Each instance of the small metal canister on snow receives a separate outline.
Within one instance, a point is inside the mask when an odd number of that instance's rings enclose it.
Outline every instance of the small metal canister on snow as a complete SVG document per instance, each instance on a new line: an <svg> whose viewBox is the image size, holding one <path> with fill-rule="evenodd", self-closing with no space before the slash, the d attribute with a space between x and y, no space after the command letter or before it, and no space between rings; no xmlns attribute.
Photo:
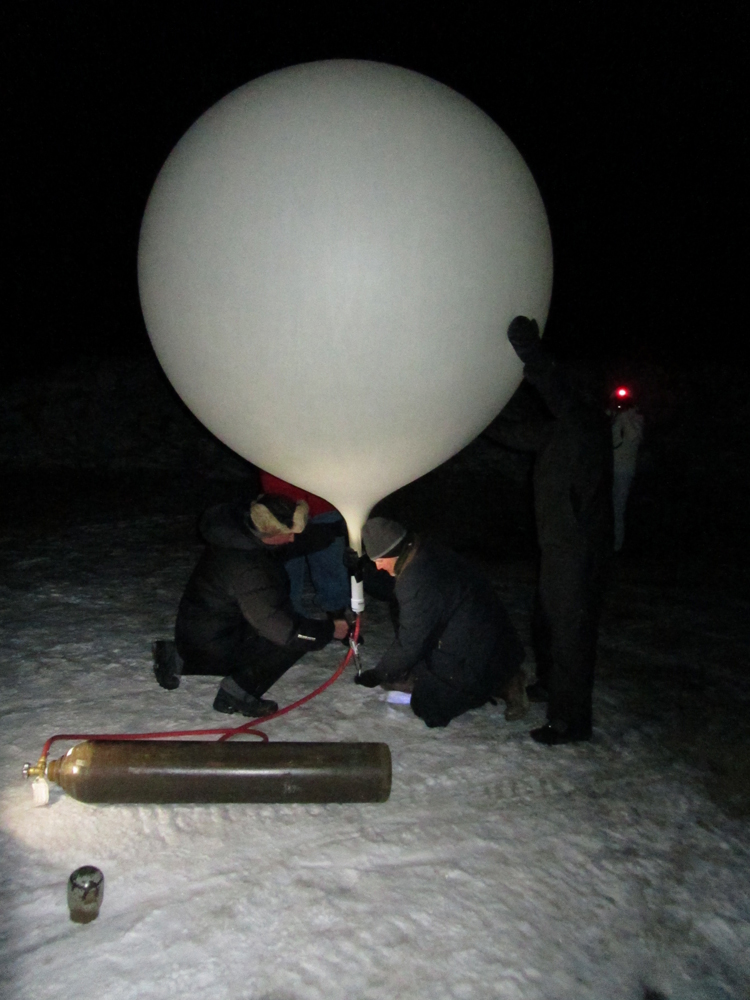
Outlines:
<svg viewBox="0 0 750 1000"><path fill-rule="evenodd" d="M67 898L71 920L78 923L87 923L95 919L98 915L103 896L104 886L104 877L102 871L93 866L86 865L75 870L69 877L67 889Z"/></svg>

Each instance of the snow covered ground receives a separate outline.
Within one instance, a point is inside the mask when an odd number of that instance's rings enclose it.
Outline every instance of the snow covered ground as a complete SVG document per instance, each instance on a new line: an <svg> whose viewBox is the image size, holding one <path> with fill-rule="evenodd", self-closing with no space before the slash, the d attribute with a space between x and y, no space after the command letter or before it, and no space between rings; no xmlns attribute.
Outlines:
<svg viewBox="0 0 750 1000"><path fill-rule="evenodd" d="M160 690L150 673L150 639L169 636L179 594L197 553L192 516L119 510L10 532L0 540L2 732L0 739L0 829L4 855L2 995L17 1000L128 1000L138 998L249 1000L630 1000L661 996L679 1000L750 998L750 836L744 808L742 754L720 752L727 726L720 704L747 701L747 691L733 671L747 652L728 623L747 618L747 604L704 599L672 582L666 589L632 568L618 569L605 616L593 743L549 749L530 741L527 730L544 719L541 705L524 721L507 724L501 705L466 714L444 730L429 730L405 707L386 704L384 693L354 686L351 671L315 701L266 727L273 740L385 740L394 756L393 790L389 802L369 805L98 806L79 803L58 792L46 808L34 808L20 766L37 758L45 739L54 733L197 728L221 723L211 708L216 680L188 677L174 693ZM107 882L100 917L88 926L70 922L66 904L66 877L82 863L100 866ZM530 561L485 563L523 633L533 580ZM341 646L310 655L272 690L282 704L305 694L336 668ZM385 607L371 600L366 613L365 665L373 664L390 637Z"/></svg>

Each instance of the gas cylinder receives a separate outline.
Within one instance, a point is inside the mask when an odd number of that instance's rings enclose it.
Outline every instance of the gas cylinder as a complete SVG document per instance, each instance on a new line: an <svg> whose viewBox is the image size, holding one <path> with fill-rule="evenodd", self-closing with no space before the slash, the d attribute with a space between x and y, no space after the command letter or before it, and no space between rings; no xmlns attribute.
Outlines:
<svg viewBox="0 0 750 1000"><path fill-rule="evenodd" d="M381 802L388 799L391 785L391 759L389 747L383 743L307 742L272 742L266 743L171 740L129 741L121 740L91 741L76 744L61 759L48 761L47 777L72 797L87 803L314 803Z"/></svg>

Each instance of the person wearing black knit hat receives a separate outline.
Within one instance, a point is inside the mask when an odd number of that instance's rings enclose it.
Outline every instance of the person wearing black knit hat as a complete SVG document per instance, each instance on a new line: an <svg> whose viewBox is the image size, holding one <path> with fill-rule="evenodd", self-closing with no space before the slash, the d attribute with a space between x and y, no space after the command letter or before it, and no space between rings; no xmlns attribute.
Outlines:
<svg viewBox="0 0 750 1000"><path fill-rule="evenodd" d="M312 620L297 613L291 605L289 579L284 567L284 561L330 545L337 527L332 525L308 525L307 503L272 494L262 494L248 506L224 503L206 510L199 525L206 547L187 584L178 609L174 641L156 641L153 646L155 676L162 688L178 688L182 673L223 676L213 706L216 711L258 718L278 710L275 702L260 697L308 651L320 649L333 639L344 639L349 630L346 620Z"/></svg>
<svg viewBox="0 0 750 1000"><path fill-rule="evenodd" d="M524 653L520 639L489 581L472 564L436 542L413 534L397 522L378 516L367 521L361 534L367 555L377 566L395 578L395 596L399 609L397 637L375 668L356 677L357 682L370 688L379 684L412 690L411 709L430 727L446 726L456 716L485 704L494 694L507 700L506 719L522 718L528 709L522 665Z"/></svg>

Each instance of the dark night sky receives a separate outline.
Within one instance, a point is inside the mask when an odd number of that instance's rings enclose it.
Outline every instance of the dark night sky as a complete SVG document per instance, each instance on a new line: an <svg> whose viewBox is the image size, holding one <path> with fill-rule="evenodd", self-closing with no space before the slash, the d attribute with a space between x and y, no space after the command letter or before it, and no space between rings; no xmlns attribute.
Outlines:
<svg viewBox="0 0 750 1000"><path fill-rule="evenodd" d="M195 118L230 90L263 73L300 62L339 57L374 59L409 67L456 88L490 114L514 141L535 175L550 216L556 267L549 341L561 356L698 362L707 348L716 359L738 361L745 349L735 333L747 326L748 282L741 256L748 227L748 54L750 8L744 0L658 0L642 5L579 0L521 3L445 2L422 8L403 1L348 4L266 2L181 4L69 0L50 3L13 1L5 8L6 124L11 265L4 379L60 365L82 354L134 354L148 349L136 295L135 260L140 219L151 185L172 147Z"/></svg>

